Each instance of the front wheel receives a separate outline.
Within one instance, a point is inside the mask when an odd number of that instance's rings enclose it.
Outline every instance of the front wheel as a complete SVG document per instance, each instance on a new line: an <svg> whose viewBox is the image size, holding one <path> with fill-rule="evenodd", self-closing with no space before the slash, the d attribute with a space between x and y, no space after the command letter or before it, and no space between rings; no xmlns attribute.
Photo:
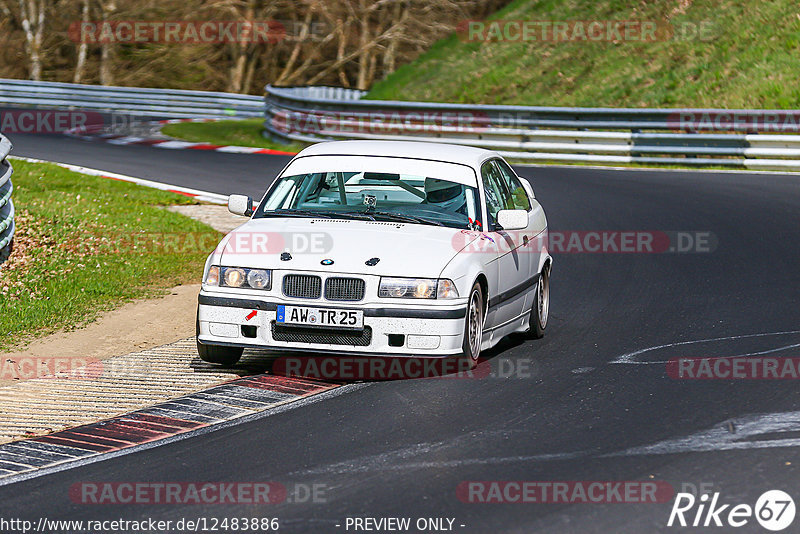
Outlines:
<svg viewBox="0 0 800 534"><path fill-rule="evenodd" d="M477 365L480 353L484 319L483 292L480 284L476 282L471 289L465 324L464 340L462 347L463 355L462 357L469 369L474 369Z"/></svg>
<svg viewBox="0 0 800 534"><path fill-rule="evenodd" d="M549 315L550 270L549 266L545 266L540 275L535 292L535 300L531 309L529 335L535 339L543 338L546 329Z"/></svg>
<svg viewBox="0 0 800 534"><path fill-rule="evenodd" d="M209 345L203 344L198 341L197 346L199 357L205 362L227 366L231 366L237 363L241 357L244 349L240 347L232 347Z"/></svg>

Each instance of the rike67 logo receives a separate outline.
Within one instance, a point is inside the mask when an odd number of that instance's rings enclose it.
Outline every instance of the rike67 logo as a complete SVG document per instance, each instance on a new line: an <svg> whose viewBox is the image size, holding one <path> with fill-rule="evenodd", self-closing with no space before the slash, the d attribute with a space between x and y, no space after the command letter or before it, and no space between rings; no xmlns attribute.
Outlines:
<svg viewBox="0 0 800 534"><path fill-rule="evenodd" d="M697 498L692 493L678 493L668 519L667 526L694 527L727 527L738 528L749 524L754 520L764 528L771 531L782 531L791 525L794 520L796 512L795 504L791 496L780 490L769 490L762 494L757 500L754 506L745 503L735 504L728 503L724 504L719 502L720 493L716 492L711 496L704 494Z"/></svg>

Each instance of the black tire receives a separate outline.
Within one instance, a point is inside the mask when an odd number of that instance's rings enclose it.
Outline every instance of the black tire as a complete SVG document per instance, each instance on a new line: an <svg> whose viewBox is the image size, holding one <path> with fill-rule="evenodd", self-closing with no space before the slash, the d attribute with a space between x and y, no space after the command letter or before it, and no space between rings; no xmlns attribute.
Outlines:
<svg viewBox="0 0 800 534"><path fill-rule="evenodd" d="M535 290L535 301L532 307L529 321L530 323L529 332L529 336L534 339L539 339L544 336L549 317L550 268L548 264L542 271Z"/></svg>
<svg viewBox="0 0 800 534"><path fill-rule="evenodd" d="M196 320L196 332L197 348L200 359L206 362L220 365L231 366L236 364L241 358L244 349L241 347L232 347L202 344L199 340L199 314Z"/></svg>
<svg viewBox="0 0 800 534"><path fill-rule="evenodd" d="M233 347L210 345L203 344L198 341L197 346L199 356L204 361L210 363L228 366L235 365L241 357L244 349L240 347Z"/></svg>
<svg viewBox="0 0 800 534"><path fill-rule="evenodd" d="M477 366L480 353L480 349L484 320L484 298L483 291L479 283L475 282L470 291L467 308L467 313L465 318L464 335L461 360L468 369L473 369Z"/></svg>

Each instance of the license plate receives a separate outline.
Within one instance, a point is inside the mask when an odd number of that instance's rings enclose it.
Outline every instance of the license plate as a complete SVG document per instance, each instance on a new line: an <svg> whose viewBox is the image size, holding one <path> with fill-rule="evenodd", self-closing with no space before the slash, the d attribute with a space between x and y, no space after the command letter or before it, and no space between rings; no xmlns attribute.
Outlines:
<svg viewBox="0 0 800 534"><path fill-rule="evenodd" d="M279 305L277 308L277 323L292 325L317 326L354 329L359 329L363 328L363 310L350 310L304 307Z"/></svg>

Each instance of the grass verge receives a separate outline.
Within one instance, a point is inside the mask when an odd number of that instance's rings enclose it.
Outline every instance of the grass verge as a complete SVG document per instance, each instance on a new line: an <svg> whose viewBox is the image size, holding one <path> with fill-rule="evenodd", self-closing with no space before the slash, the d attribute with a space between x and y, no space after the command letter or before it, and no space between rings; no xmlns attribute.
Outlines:
<svg viewBox="0 0 800 534"><path fill-rule="evenodd" d="M263 119L246 119L242 120L226 120L201 123L188 122L164 125L161 132L166 135L190 142L199 142L217 145L229 145L264 148L269 149L294 153L299 152L305 145L295 143L288 145L282 144L263 137Z"/></svg>
<svg viewBox="0 0 800 534"><path fill-rule="evenodd" d="M115 308L130 300L161 295L166 289L199 280L204 260L222 235L203 224L163 208L169 205L195 203L184 196L117 181L84 175L50 164L15 161L13 174L16 229L13 253L8 261L0 266L0 349L8 349L58 330L70 330L92 321L102 312Z"/></svg>
<svg viewBox="0 0 800 534"><path fill-rule="evenodd" d="M558 106L770 108L789 109L800 107L800 87L796 82L798 53L800 49L800 19L796 2L785 0L743 3L732 0L654 1L633 3L616 0L516 0L489 19L505 21L653 21L675 33L655 41L633 40L515 40L493 35L493 41L469 41L469 37L453 35L439 42L413 62L402 67L374 86L366 98L421 101Z"/></svg>

